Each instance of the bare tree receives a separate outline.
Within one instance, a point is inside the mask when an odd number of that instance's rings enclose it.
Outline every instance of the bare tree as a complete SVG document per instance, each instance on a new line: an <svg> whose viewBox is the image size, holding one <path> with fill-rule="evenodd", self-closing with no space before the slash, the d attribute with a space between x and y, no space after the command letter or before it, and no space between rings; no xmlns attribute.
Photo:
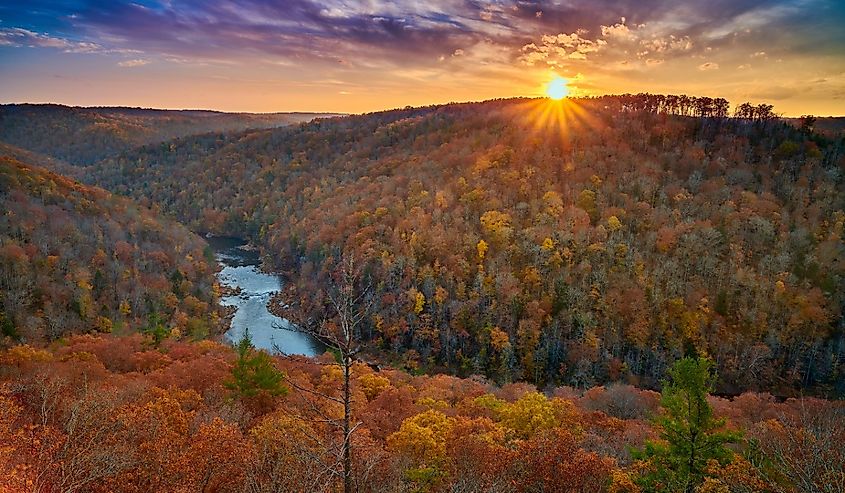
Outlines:
<svg viewBox="0 0 845 493"><path fill-rule="evenodd" d="M345 493L352 493L354 489L352 435L361 423L357 421L353 422L351 382L353 365L363 349L361 331L373 305L372 287L352 255L346 255L341 257L325 288L316 295L310 293L292 294L283 308L275 307L278 312L293 323L275 327L308 334L334 352L342 373L342 385L337 396L304 387L289 379L290 386L302 393L342 405L343 417L339 421L311 401L308 407L313 417L304 419L321 422L335 428L341 435L339 443L331 447L336 453L334 463L323 464L327 473L342 478ZM314 437L315 442L322 440Z"/></svg>
<svg viewBox="0 0 845 493"><path fill-rule="evenodd" d="M837 401L829 402L802 398L795 409L782 413L778 420L772 420L761 423L752 432L759 445L759 451L770 466L760 468L763 475L774 485L777 492L828 493L845 491L845 428L842 424L845 419L845 405Z"/></svg>

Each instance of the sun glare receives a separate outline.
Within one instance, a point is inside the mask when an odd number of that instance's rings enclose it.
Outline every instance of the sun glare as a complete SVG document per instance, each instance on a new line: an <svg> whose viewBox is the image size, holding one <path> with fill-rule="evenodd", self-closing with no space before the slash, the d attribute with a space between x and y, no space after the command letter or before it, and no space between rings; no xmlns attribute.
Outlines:
<svg viewBox="0 0 845 493"><path fill-rule="evenodd" d="M560 77L556 77L550 81L546 87L546 93L549 98L553 100L560 100L566 97L569 93L568 83L567 79Z"/></svg>

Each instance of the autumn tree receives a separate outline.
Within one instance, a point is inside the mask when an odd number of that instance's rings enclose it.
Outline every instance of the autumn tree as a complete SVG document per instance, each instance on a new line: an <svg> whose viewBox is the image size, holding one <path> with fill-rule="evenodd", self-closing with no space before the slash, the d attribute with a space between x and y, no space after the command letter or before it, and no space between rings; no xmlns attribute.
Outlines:
<svg viewBox="0 0 845 493"><path fill-rule="evenodd" d="M640 484L646 491L684 492L691 493L704 481L709 460L715 460L723 464L731 462L733 453L725 445L740 441L741 435L737 432L725 430L725 419L714 418L712 406L706 401L715 384L716 378L711 361L703 358L686 357L676 362L669 371L669 380L664 381L661 400L662 412L654 421L659 430L660 441L648 441L644 449L637 452L637 457L648 463L648 472L638 479Z"/></svg>

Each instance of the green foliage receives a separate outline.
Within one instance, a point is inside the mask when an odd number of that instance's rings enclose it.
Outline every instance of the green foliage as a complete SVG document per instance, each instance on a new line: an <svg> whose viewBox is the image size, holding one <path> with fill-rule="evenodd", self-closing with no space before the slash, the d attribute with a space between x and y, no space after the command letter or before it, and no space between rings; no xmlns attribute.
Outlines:
<svg viewBox="0 0 845 493"><path fill-rule="evenodd" d="M19 335L12 319L0 308L0 333L3 336L8 337L14 340L19 340Z"/></svg>
<svg viewBox="0 0 845 493"><path fill-rule="evenodd" d="M424 466L416 468L411 468L406 470L403 475L404 479L411 487L410 491L414 493L423 493L431 491L446 474L435 466Z"/></svg>
<svg viewBox="0 0 845 493"><path fill-rule="evenodd" d="M232 378L224 383L225 387L230 390L239 398L249 398L261 395L278 396L287 394L287 389L282 383L284 376L273 364L269 355L262 351L255 351L251 338L247 329L237 346L238 357L231 371Z"/></svg>
<svg viewBox="0 0 845 493"><path fill-rule="evenodd" d="M713 417L713 411L707 399L715 384L716 376L712 368L713 363L708 359L687 357L676 362L669 372L669 380L664 382L661 401L663 412L654 421L660 432L660 441L649 441L642 450L636 451L635 457L648 463L650 472L637 479L644 491L667 492L691 492L705 480L707 461L715 460L724 465L731 462L734 454L725 445L738 442L742 437L741 433L724 430L725 419Z"/></svg>
<svg viewBox="0 0 845 493"><path fill-rule="evenodd" d="M169 333L161 316L158 311L153 311L148 316L147 324L142 328L142 332L151 336L154 347L158 347L162 341L166 338Z"/></svg>
<svg viewBox="0 0 845 493"><path fill-rule="evenodd" d="M209 328L208 323L204 320L200 318L193 317L188 319L186 326L188 333L193 340L201 340L207 338L209 335Z"/></svg>

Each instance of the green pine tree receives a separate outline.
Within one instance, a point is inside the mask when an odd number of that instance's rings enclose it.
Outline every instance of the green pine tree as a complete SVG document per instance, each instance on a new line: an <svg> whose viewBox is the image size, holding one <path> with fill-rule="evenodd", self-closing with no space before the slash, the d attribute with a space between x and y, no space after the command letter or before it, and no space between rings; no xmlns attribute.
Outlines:
<svg viewBox="0 0 845 493"><path fill-rule="evenodd" d="M287 389L282 383L284 376L273 364L269 355L262 351L255 351L248 329L246 330L237 346L238 357L232 369L232 378L224 383L225 387L230 390L239 398L252 398L260 395L275 396L287 394Z"/></svg>
<svg viewBox="0 0 845 493"><path fill-rule="evenodd" d="M676 362L669 371L669 380L663 383L661 403L664 412L655 419L655 423L660 431L660 441L649 441L642 450L635 451L635 458L646 461L649 465L649 473L639 478L638 482L645 492L693 492L697 486L704 482L708 460L716 460L722 464L730 463L734 453L725 445L738 442L742 437L741 433L724 429L725 419L714 417L712 408L707 401L708 394L713 390L716 379L711 360L687 357Z"/></svg>
<svg viewBox="0 0 845 493"><path fill-rule="evenodd" d="M163 317L156 311L152 311L148 316L147 324L142 328L142 332L148 335L152 338L152 342L155 347L159 347L162 341L166 338L169 333L166 326Z"/></svg>

